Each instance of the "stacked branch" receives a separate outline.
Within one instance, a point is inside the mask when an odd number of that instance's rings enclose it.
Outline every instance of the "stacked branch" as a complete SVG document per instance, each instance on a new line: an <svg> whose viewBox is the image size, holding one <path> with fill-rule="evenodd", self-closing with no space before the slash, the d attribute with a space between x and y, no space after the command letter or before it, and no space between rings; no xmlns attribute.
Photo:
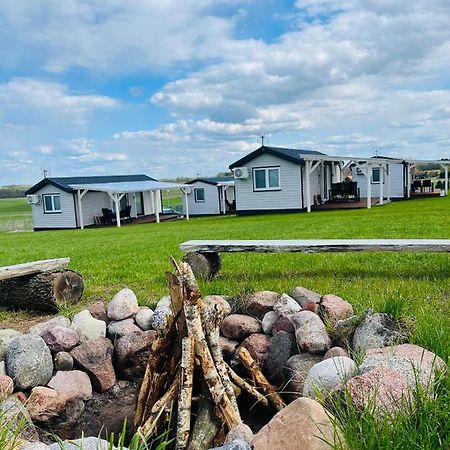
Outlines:
<svg viewBox="0 0 450 450"><path fill-rule="evenodd" d="M151 434L156 435L167 426L166 419L172 410L176 415L176 431L173 432L176 450L199 450L208 448L218 434L228 431L242 422L235 391L243 390L264 406L272 406L277 411L285 405L273 387L265 379L256 363L248 352L239 355L249 374L249 380L246 380L235 373L224 361L219 343L219 326L228 311L224 311L223 303L203 300L191 268L186 262L178 264L172 259L176 274L167 273L171 299L172 317L165 330L153 343L137 404L134 426L136 431L147 437Z"/></svg>

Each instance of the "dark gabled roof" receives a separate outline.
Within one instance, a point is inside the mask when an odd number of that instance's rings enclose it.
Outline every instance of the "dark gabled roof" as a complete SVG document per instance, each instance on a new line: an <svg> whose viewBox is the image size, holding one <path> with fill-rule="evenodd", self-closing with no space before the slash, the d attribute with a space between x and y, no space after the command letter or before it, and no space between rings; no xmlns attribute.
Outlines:
<svg viewBox="0 0 450 450"><path fill-rule="evenodd" d="M207 184L216 185L220 183L225 182L233 181L235 177L231 176L225 176L223 177L210 177L204 178L202 177L191 180L185 183L186 184L192 184L196 182L202 182Z"/></svg>
<svg viewBox="0 0 450 450"><path fill-rule="evenodd" d="M30 188L26 193L26 195L33 194L38 191L43 187L48 184L52 185L64 191L71 193L73 191L70 187L70 185L114 183L124 182L145 181L156 181L155 179L143 174L137 175L123 175L101 176L89 176L67 177L57 177L45 178Z"/></svg>
<svg viewBox="0 0 450 450"><path fill-rule="evenodd" d="M258 156L262 154L270 154L297 164L302 165L305 161L298 156L301 155L324 155L326 154L316 151L300 149L293 149L287 148L262 146L254 151L237 161L233 163L228 167L231 169L244 165Z"/></svg>

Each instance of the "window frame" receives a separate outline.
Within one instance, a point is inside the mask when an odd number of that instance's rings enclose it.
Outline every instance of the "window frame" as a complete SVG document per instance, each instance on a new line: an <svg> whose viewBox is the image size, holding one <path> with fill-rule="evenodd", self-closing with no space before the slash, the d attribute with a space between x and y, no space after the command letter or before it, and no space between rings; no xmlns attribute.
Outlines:
<svg viewBox="0 0 450 450"><path fill-rule="evenodd" d="M281 170L280 166L266 166L262 167L252 167L252 183L254 192L277 191L281 191ZM265 175L265 188L257 188L256 185L256 174L255 176L256 171L264 171ZM276 170L278 173L278 187L269 187L269 174L270 170Z"/></svg>
<svg viewBox="0 0 450 450"><path fill-rule="evenodd" d="M205 203L205 188L201 187L202 188L194 188L194 199L195 203ZM199 191L203 191L203 200L199 200L197 195Z"/></svg>
<svg viewBox="0 0 450 450"><path fill-rule="evenodd" d="M381 182L382 172L381 167L372 167L371 176L371 183L374 184L380 184ZM378 181L374 181L374 171L375 171L378 170ZM384 180L383 183L384 185Z"/></svg>
<svg viewBox="0 0 450 450"><path fill-rule="evenodd" d="M61 194L59 193L44 193L46 194L42 194L42 202L43 206L44 214L61 214L62 212L61 199ZM55 206L54 198L57 197L59 198L60 208L61 209L57 209L47 210L46 201L46 197L50 197L52 199L51 201L53 209Z"/></svg>

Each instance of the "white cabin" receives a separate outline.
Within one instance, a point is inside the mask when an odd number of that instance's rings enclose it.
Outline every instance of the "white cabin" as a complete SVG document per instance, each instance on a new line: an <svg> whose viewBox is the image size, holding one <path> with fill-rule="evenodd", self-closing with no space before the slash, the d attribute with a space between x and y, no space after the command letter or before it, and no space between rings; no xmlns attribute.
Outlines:
<svg viewBox="0 0 450 450"><path fill-rule="evenodd" d="M190 187L186 198L188 208L186 208L186 202L183 203L183 211L184 215L188 211L190 215L195 216L224 214L233 213L235 210L235 195L234 180L232 176L227 177L221 177L199 178L190 181L185 184Z"/></svg>
<svg viewBox="0 0 450 450"><path fill-rule="evenodd" d="M262 146L229 166L234 172L236 203L236 210L238 214L248 214L278 212L292 212L301 211L307 207L306 197L309 191L310 204L320 203L327 200L332 183L341 182L341 167L339 162L323 160L316 169L309 174L309 190L306 185L307 176L305 162L302 156L326 155L320 152L285 148Z"/></svg>

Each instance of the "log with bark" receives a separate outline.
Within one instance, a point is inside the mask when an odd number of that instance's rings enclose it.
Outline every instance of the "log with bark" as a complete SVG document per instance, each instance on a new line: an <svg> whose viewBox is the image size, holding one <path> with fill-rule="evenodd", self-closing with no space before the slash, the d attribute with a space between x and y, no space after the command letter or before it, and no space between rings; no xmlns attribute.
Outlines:
<svg viewBox="0 0 450 450"><path fill-rule="evenodd" d="M48 260L0 268L0 306L12 309L23 309L50 312L56 312L60 307L77 303L83 294L84 286L83 280L80 274L74 271L61 268L69 263L68 257L58 260Z"/></svg>

